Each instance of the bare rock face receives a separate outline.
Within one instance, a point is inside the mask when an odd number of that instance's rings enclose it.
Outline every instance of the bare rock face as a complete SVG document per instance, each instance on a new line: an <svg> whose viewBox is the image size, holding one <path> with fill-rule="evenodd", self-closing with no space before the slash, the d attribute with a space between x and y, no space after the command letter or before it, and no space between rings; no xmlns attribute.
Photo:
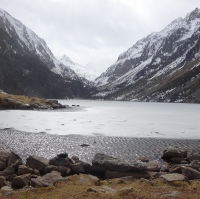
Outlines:
<svg viewBox="0 0 200 199"><path fill-rule="evenodd" d="M165 180L167 182L182 181L186 181L187 183L188 179L186 176L185 176L181 174L175 173L169 173L171 174L167 174L161 175L161 178Z"/></svg>
<svg viewBox="0 0 200 199"><path fill-rule="evenodd" d="M92 162L92 169L97 171L100 170L102 171L107 169L117 171L127 172L132 171L144 171L146 170L146 166L145 164L141 162L129 163L127 162L114 157L103 154L97 153L93 159Z"/></svg>
<svg viewBox="0 0 200 199"><path fill-rule="evenodd" d="M63 179L60 173L56 171L51 171L53 172L43 175L45 176L40 176L37 178L31 179L31 186L36 187L47 187L51 185L53 185L58 181Z"/></svg>
<svg viewBox="0 0 200 199"><path fill-rule="evenodd" d="M27 174L19 176L18 176L13 179L11 183L12 188L16 189L20 189L26 186L29 186L30 185L31 175L32 174Z"/></svg>
<svg viewBox="0 0 200 199"><path fill-rule="evenodd" d="M191 180L198 179L200 179L200 172L195 169L188 167L184 167L180 168L182 169L182 174L187 177Z"/></svg>
<svg viewBox="0 0 200 199"><path fill-rule="evenodd" d="M35 156L29 156L27 159L26 165L32 168L32 169L36 169L42 173L44 172L45 167L49 166L48 165L48 160L46 158Z"/></svg>

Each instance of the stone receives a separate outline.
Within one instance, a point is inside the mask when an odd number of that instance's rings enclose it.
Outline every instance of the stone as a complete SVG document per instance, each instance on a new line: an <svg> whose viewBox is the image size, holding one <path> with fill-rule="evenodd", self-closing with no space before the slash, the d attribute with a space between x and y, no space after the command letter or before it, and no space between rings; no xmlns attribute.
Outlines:
<svg viewBox="0 0 200 199"><path fill-rule="evenodd" d="M36 156L29 156L27 159L26 165L32 168L32 169L36 169L41 173L43 173L45 168L49 165L48 162L49 161L45 158Z"/></svg>
<svg viewBox="0 0 200 199"><path fill-rule="evenodd" d="M181 166L174 166L176 167L172 167L170 170L170 173L177 173L182 174L182 171Z"/></svg>
<svg viewBox="0 0 200 199"><path fill-rule="evenodd" d="M15 173L15 171L13 167L10 166L8 167L2 171L2 175L6 177Z"/></svg>
<svg viewBox="0 0 200 199"><path fill-rule="evenodd" d="M88 174L78 174L80 175L76 175L70 176L66 179L70 179L74 181L78 184L82 184L87 185L85 184L90 185L94 185L98 186L100 185L100 181L98 177Z"/></svg>
<svg viewBox="0 0 200 199"><path fill-rule="evenodd" d="M148 162L147 165L147 171L158 172L161 170L161 166L160 166L159 162L155 161L150 161L152 162Z"/></svg>
<svg viewBox="0 0 200 199"><path fill-rule="evenodd" d="M15 174L11 174L13 175L6 176L6 180L10 182L18 175Z"/></svg>
<svg viewBox="0 0 200 199"><path fill-rule="evenodd" d="M40 172L36 169L33 169L33 173L31 174L38 176L40 176Z"/></svg>
<svg viewBox="0 0 200 199"><path fill-rule="evenodd" d="M116 189L114 189L110 187L104 185L98 190L101 192L109 194L116 192Z"/></svg>
<svg viewBox="0 0 200 199"><path fill-rule="evenodd" d="M192 168L183 166L181 167L182 171L182 174L187 177L191 180L198 179L200 179L200 172Z"/></svg>
<svg viewBox="0 0 200 199"><path fill-rule="evenodd" d="M172 192L168 192L160 193L156 194L157 199L158 198L162 198L160 199L164 198L163 199L171 198L175 198L179 197L180 193L181 192L175 191L170 191Z"/></svg>
<svg viewBox="0 0 200 199"><path fill-rule="evenodd" d="M20 165L18 168L18 175L31 174L33 173L33 169L29 167L24 165Z"/></svg>
<svg viewBox="0 0 200 199"><path fill-rule="evenodd" d="M1 161L0 162L0 171L3 171L6 167L6 163Z"/></svg>
<svg viewBox="0 0 200 199"><path fill-rule="evenodd" d="M172 173L168 174L161 175L161 177L162 179L167 182L182 181L188 182L188 178L185 176L181 174L175 173L170 174Z"/></svg>
<svg viewBox="0 0 200 199"><path fill-rule="evenodd" d="M85 170L82 163L80 162L76 162L78 163L73 164L72 163L69 167L74 174L85 173Z"/></svg>
<svg viewBox="0 0 200 199"><path fill-rule="evenodd" d="M149 162L149 161L148 157L144 156L142 156L138 158L139 161L144 162Z"/></svg>
<svg viewBox="0 0 200 199"><path fill-rule="evenodd" d="M56 171L52 171L51 173L48 173L43 176L39 176L38 178L31 179L31 186L36 187L47 187L51 185L53 185L58 181L63 179L60 173Z"/></svg>
<svg viewBox="0 0 200 199"><path fill-rule="evenodd" d="M97 153L93 159L92 162L92 170L98 172L100 169L100 171L104 171L107 169L118 171L126 172L131 171L143 171L147 169L145 164L141 162L129 163L127 162L114 157L103 154Z"/></svg>
<svg viewBox="0 0 200 199"><path fill-rule="evenodd" d="M89 187L87 190L87 192L97 192L97 190L92 187Z"/></svg>
<svg viewBox="0 0 200 199"><path fill-rule="evenodd" d="M68 154L66 153L62 153L60 154L59 154L55 157L49 160L49 164L51 165L60 166L69 166L69 161Z"/></svg>
<svg viewBox="0 0 200 199"><path fill-rule="evenodd" d="M16 160L13 164L12 162L11 166L15 169L16 173L18 171L18 167L21 165L23 165L23 163L21 159Z"/></svg>
<svg viewBox="0 0 200 199"><path fill-rule="evenodd" d="M22 189L22 188L30 185L31 175L32 174L26 174L24 175L15 177L12 181L11 183L11 187L15 189Z"/></svg>
<svg viewBox="0 0 200 199"><path fill-rule="evenodd" d="M3 186L1 189L1 191L6 192L10 192L14 190L10 187L8 186L7 186Z"/></svg>
<svg viewBox="0 0 200 199"><path fill-rule="evenodd" d="M70 158L76 162L79 161L79 157L75 155Z"/></svg>
<svg viewBox="0 0 200 199"><path fill-rule="evenodd" d="M8 166L10 166L18 160L20 161L21 160L22 161L20 157L20 156L13 152L12 151L8 159Z"/></svg>
<svg viewBox="0 0 200 199"><path fill-rule="evenodd" d="M126 172L116 171L110 170L106 170L105 173L105 177L104 175L105 179L121 178L122 177L132 176L133 179L142 179L140 178L150 179L151 176L150 176L149 172L145 171L134 171Z"/></svg>
<svg viewBox="0 0 200 199"><path fill-rule="evenodd" d="M182 148L174 146L169 146L168 148L163 151L163 155L162 158L165 159L173 158L177 157L186 158L187 156L187 151Z"/></svg>
<svg viewBox="0 0 200 199"><path fill-rule="evenodd" d="M0 176L0 188L4 187L5 185L6 187L6 178L4 176Z"/></svg>
<svg viewBox="0 0 200 199"><path fill-rule="evenodd" d="M200 152L195 152L190 154L189 154L187 158L191 163L193 160L197 160L200 161Z"/></svg>
<svg viewBox="0 0 200 199"><path fill-rule="evenodd" d="M9 157L11 154L11 152L7 150L1 150L0 153L0 161L6 163L6 167L8 162Z"/></svg>
<svg viewBox="0 0 200 199"><path fill-rule="evenodd" d="M69 172L67 168L69 167L62 166L58 166L50 165L46 167L44 171L46 173L51 173L52 171L56 171L61 173L62 176L66 176L68 173Z"/></svg>
<svg viewBox="0 0 200 199"><path fill-rule="evenodd" d="M200 168L200 161L196 160L193 160L189 165L189 167L193 168L197 170L199 170Z"/></svg>

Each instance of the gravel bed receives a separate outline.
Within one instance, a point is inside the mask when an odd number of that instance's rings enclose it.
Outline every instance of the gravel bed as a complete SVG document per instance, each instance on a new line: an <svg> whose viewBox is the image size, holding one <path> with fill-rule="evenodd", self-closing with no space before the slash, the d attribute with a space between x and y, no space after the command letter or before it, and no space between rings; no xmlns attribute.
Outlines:
<svg viewBox="0 0 200 199"><path fill-rule="evenodd" d="M35 155L42 156L48 158L54 157L57 154L63 152L67 152L70 156L74 155L78 155L80 159L88 162L91 162L96 152L104 153L129 161L133 161L137 160L139 156L145 155L151 160L155 160L160 159L163 150L168 146L178 146L182 147L190 152L195 151L200 151L200 139L171 139L149 138L120 137L95 136L69 135L55 135L44 133L38 133L24 132L18 131L14 129L0 129L0 150L8 149L14 151L20 155L24 160L30 155ZM88 146L79 146L83 144L90 145Z"/></svg>

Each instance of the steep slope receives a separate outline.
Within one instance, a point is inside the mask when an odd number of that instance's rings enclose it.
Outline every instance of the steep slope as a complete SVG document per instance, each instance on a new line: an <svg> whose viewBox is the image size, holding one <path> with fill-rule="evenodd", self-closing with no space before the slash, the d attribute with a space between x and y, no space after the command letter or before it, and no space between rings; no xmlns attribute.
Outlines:
<svg viewBox="0 0 200 199"><path fill-rule="evenodd" d="M18 37L18 42L21 46L23 48L27 47L29 51L38 56L41 60L51 71L60 75L65 78L72 79L78 79L78 78L74 71L70 69L71 68L65 66L60 62L55 57L48 47L45 41L37 36L33 31L29 29L18 20L14 18L5 11L1 9L0 10L0 27L6 31L11 37Z"/></svg>
<svg viewBox="0 0 200 199"><path fill-rule="evenodd" d="M196 102L200 101L200 93L199 86L200 79L199 75L200 65L200 51L199 47L200 43L200 9L196 9L188 14L184 19L180 18L175 20L160 32L153 33L142 39L125 52L120 55L116 63L109 68L106 72L96 79L96 84L100 91L99 96L102 96L108 99L146 101L183 101Z"/></svg>
<svg viewBox="0 0 200 199"><path fill-rule="evenodd" d="M97 76L92 72L93 71L88 70L81 65L72 61L67 55L63 55L59 60L63 65L73 70L78 76L82 81L83 82L87 85L93 85L93 82Z"/></svg>
<svg viewBox="0 0 200 199"><path fill-rule="evenodd" d="M78 79L77 75L72 70L67 68L58 61L56 62L59 63L64 67L58 70L58 65L55 64L56 60L44 41L37 37L36 34L31 31L24 26L18 21L11 17L9 14L2 10L0 10L0 88L9 93L18 94L24 94L34 96L52 98L85 97L89 97L89 92Z"/></svg>

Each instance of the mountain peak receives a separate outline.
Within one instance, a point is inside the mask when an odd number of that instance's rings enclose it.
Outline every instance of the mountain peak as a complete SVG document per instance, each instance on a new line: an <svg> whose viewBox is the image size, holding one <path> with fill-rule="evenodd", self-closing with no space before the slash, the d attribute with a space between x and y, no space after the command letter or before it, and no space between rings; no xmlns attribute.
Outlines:
<svg viewBox="0 0 200 199"><path fill-rule="evenodd" d="M187 14L186 19L188 22L193 20L197 18L200 18L200 9L197 8L195 9L191 12Z"/></svg>

